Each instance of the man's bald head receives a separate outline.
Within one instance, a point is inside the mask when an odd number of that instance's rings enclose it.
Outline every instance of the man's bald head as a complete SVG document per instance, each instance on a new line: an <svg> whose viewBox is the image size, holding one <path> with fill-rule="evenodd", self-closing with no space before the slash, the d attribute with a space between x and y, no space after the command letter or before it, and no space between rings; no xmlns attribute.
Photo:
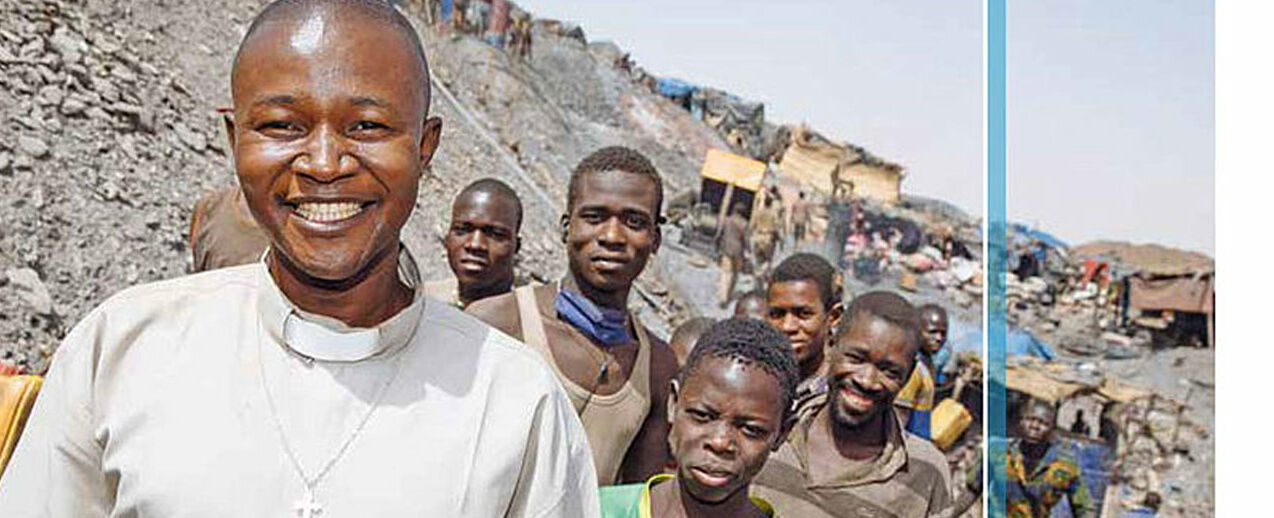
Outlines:
<svg viewBox="0 0 1274 518"><path fill-rule="evenodd" d="M515 220L515 231L519 230L523 216L523 207L519 196L512 188L505 183L495 178L482 178L467 185L455 198L453 206L465 202L471 202L473 198L488 197L507 201L510 207L514 208Z"/></svg>
<svg viewBox="0 0 1274 518"><path fill-rule="evenodd" d="M376 0L274 0L265 6L251 22L236 53L231 74L232 86L236 83L240 73L240 63L245 53L253 50L259 35L276 30L288 31L287 43L294 50L300 52L316 52L320 46L338 38L338 32L344 23L371 23L387 29L407 48L413 57L413 64L400 71L399 76L418 79L417 84L426 111L431 94L427 59L416 30L398 10L387 2Z"/></svg>
<svg viewBox="0 0 1274 518"><path fill-rule="evenodd" d="M733 315L736 317L742 317L753 318L758 320L767 321L769 317L766 294L758 289L745 295L736 302Z"/></svg>

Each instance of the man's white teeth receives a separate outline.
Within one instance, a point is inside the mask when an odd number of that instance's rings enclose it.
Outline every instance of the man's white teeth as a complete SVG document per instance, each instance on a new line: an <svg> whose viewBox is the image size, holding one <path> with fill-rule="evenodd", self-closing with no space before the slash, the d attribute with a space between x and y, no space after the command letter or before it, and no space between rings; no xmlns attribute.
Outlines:
<svg viewBox="0 0 1274 518"><path fill-rule="evenodd" d="M324 203L302 203L298 205L295 210L301 217L309 221L318 222L329 222L338 221L350 218L357 214L362 210L362 206L358 203L350 202L340 202L334 203L326 202Z"/></svg>

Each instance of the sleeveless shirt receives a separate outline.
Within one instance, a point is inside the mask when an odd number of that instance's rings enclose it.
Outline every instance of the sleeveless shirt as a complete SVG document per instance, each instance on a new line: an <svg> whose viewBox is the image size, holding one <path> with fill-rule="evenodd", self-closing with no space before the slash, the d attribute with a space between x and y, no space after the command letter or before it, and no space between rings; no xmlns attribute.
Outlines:
<svg viewBox="0 0 1274 518"><path fill-rule="evenodd" d="M640 347L629 378L617 393L606 395L595 394L587 387L582 387L568 378L554 360L544 327L544 322L536 301L533 285L514 289L518 308L524 342L544 357L561 383L583 424L597 471L597 479L600 485L614 484L617 480L620 467L631 444L651 409L650 370L651 345L644 326L631 322Z"/></svg>

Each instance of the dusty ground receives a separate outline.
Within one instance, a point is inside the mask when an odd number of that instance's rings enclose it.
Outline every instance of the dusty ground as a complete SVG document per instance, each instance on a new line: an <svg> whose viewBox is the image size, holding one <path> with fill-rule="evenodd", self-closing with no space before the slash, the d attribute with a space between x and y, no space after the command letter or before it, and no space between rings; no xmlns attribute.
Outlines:
<svg viewBox="0 0 1274 518"><path fill-rule="evenodd" d="M1070 366L1076 376L1092 379L1108 376L1166 399L1185 404L1183 425L1178 427L1174 408L1162 401L1149 420L1152 430L1147 437L1127 441L1120 447L1126 452L1126 467L1119 471L1130 478L1116 485L1112 496L1123 509L1138 502L1147 489L1159 492L1164 500L1161 517L1201 517L1213 515L1215 506L1215 350L1182 346L1154 349L1145 341L1139 340L1116 356L1134 355L1128 358L1110 357L1099 345L1093 354L1077 354L1079 349L1066 344L1081 345L1104 344L1093 316L1083 309L1056 308L1047 312L1048 318L1034 318L1029 310L1015 315L1058 354L1057 361ZM1061 428L1069 428L1075 408L1083 409L1092 430L1097 430L1100 407L1092 400L1061 408L1060 417ZM1145 402L1137 404L1134 415L1145 415ZM1044 320L1053 320L1057 325L1047 324Z"/></svg>

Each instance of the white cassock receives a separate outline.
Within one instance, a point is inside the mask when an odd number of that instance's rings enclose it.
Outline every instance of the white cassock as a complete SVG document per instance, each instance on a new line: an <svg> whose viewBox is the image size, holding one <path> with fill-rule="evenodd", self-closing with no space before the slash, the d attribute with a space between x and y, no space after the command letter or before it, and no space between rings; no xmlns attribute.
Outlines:
<svg viewBox="0 0 1274 518"><path fill-rule="evenodd" d="M0 483L0 517L116 517L590 517L599 515L595 475L583 428L551 370L534 351L457 310L416 293L413 304L376 328L356 329L294 308L272 281L263 262L134 287L112 297L81 320L60 346L20 443ZM400 257L400 275L411 287L421 285L412 259L405 251Z"/></svg>

